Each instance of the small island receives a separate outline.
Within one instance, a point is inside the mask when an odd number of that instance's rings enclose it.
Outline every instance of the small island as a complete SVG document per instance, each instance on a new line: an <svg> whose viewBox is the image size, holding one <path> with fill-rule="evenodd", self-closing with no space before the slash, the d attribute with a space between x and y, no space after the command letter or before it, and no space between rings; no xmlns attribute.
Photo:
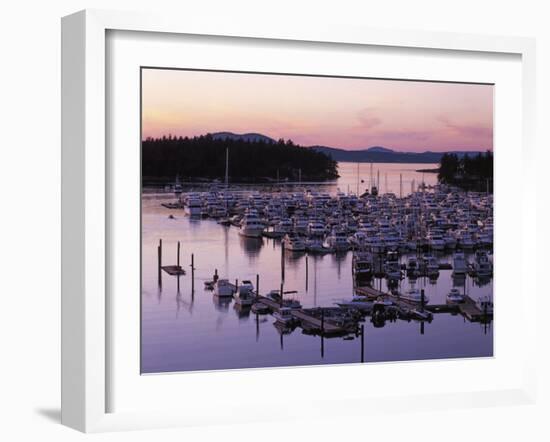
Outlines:
<svg viewBox="0 0 550 442"><path fill-rule="evenodd" d="M164 136L160 138L148 138L142 141L142 172L144 182L170 182L177 176L186 181L224 179L226 167L226 152L228 152L229 160L228 174L232 183L254 183L284 181L326 181L338 179L337 162L324 153L295 144L290 140L281 139L275 142L267 141L263 139L236 139L215 137L211 134L194 137L180 137Z"/></svg>

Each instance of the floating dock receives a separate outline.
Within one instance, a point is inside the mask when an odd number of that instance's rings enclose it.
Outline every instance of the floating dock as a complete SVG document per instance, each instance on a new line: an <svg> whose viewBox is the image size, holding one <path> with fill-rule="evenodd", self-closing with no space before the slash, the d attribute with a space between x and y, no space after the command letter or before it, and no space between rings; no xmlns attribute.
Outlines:
<svg viewBox="0 0 550 442"><path fill-rule="evenodd" d="M487 314L480 309L472 298L466 295L464 303L450 304L428 304L424 305L424 310L434 314L441 313L459 313L471 322L478 322L483 321L492 316L491 314ZM389 299L400 309L404 311L409 311L416 310L421 304L400 298L399 296L390 293L386 293L369 286L362 286L354 288L357 294L373 298L384 297Z"/></svg>
<svg viewBox="0 0 550 442"><path fill-rule="evenodd" d="M181 266L177 265L171 265L167 266L163 266L160 268L170 275L175 276L185 275L185 271Z"/></svg>

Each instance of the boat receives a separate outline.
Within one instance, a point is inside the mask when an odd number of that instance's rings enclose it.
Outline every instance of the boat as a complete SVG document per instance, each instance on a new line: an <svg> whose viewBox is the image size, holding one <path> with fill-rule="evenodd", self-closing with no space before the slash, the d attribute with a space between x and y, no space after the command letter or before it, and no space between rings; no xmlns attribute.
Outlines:
<svg viewBox="0 0 550 442"><path fill-rule="evenodd" d="M294 316L292 314L292 308L283 306L284 307L281 307L277 310L273 312L273 316L277 322L282 323L280 324L288 325L292 324L295 320Z"/></svg>
<svg viewBox="0 0 550 442"><path fill-rule="evenodd" d="M228 279L219 279L215 282L214 287L214 292L215 296L222 297L232 297L234 292L235 292L235 285L230 283Z"/></svg>
<svg viewBox="0 0 550 442"><path fill-rule="evenodd" d="M412 288L399 295L399 298L407 301L417 303L421 303L422 301L422 295L421 291L415 288ZM425 295L424 296L424 302L425 304L429 302L429 298Z"/></svg>
<svg viewBox="0 0 550 442"><path fill-rule="evenodd" d="M306 246L304 240L298 236L294 234L286 234L283 240L283 247L287 250L294 252L306 252Z"/></svg>
<svg viewBox="0 0 550 442"><path fill-rule="evenodd" d="M184 211L188 216L195 217L200 217L202 213L202 201L198 194L189 194L186 199L186 203Z"/></svg>
<svg viewBox="0 0 550 442"><path fill-rule="evenodd" d="M425 262L426 270L428 276L437 276L439 273L439 264L437 258L431 255L427 255L425 258Z"/></svg>
<svg viewBox="0 0 550 442"><path fill-rule="evenodd" d="M327 244L336 251L346 251L350 249L350 245L347 234L344 230L337 229L333 229L331 233L327 239Z"/></svg>
<svg viewBox="0 0 550 442"><path fill-rule="evenodd" d="M290 307L288 308L298 309L302 307L300 301L295 299L284 297L282 303L284 307ZM271 290L265 297L279 304L280 305L281 303L280 290ZM284 294L285 295L298 293L295 291L285 291Z"/></svg>
<svg viewBox="0 0 550 442"><path fill-rule="evenodd" d="M462 303L465 301L465 298L458 288L454 287L453 287L447 295L446 297L447 303L451 304Z"/></svg>
<svg viewBox="0 0 550 442"><path fill-rule="evenodd" d="M254 287L251 281L247 280L243 280L239 286L237 291L233 294L236 304L243 306L250 306L254 303L256 296L255 297Z"/></svg>
<svg viewBox="0 0 550 442"><path fill-rule="evenodd" d="M418 263L416 257L409 257L407 261L407 265L406 270L408 276L416 276L418 272Z"/></svg>
<svg viewBox="0 0 550 442"><path fill-rule="evenodd" d="M325 235L326 231L325 226L322 222L318 221L310 221L308 224L307 232L309 236L314 237L322 237Z"/></svg>
<svg viewBox="0 0 550 442"><path fill-rule="evenodd" d="M391 280L398 280L402 278L402 274L400 266L397 252L388 252L384 268L385 273L387 278Z"/></svg>
<svg viewBox="0 0 550 442"><path fill-rule="evenodd" d="M338 306L346 308L357 309L357 310L366 311L370 312L373 308L374 302L368 300L364 297L360 296L353 296L352 300L346 301L344 300L336 303Z"/></svg>
<svg viewBox="0 0 550 442"><path fill-rule="evenodd" d="M305 247L307 252L315 254L321 254L330 253L334 250L328 246L324 244L322 240L317 238L310 238L312 239L307 239L305 242Z"/></svg>
<svg viewBox="0 0 550 442"><path fill-rule="evenodd" d="M481 312L487 315L492 315L493 313L493 309L494 307L492 297L489 295L485 296L480 296L476 302L476 305Z"/></svg>
<svg viewBox="0 0 550 442"><path fill-rule="evenodd" d="M181 195L182 192L183 194L183 187L180 181L179 176L176 176L175 182L173 186L173 190L175 195L177 196Z"/></svg>
<svg viewBox="0 0 550 442"><path fill-rule="evenodd" d="M458 251L454 253L453 258L453 274L456 275L465 275L468 269L467 264L464 253L460 251Z"/></svg>
<svg viewBox="0 0 550 442"><path fill-rule="evenodd" d="M488 276L492 274L492 266L489 260L488 256L486 252L481 250L477 250L475 255L475 259L473 264L473 268L475 272L478 276Z"/></svg>
<svg viewBox="0 0 550 442"><path fill-rule="evenodd" d="M442 235L438 233L432 232L428 235L428 241L429 245L432 250L441 251L445 249L445 240L444 240Z"/></svg>
<svg viewBox="0 0 550 442"><path fill-rule="evenodd" d="M256 211L249 211L245 215L241 221L239 235L246 237L260 238L264 229L264 225L259 218Z"/></svg>
<svg viewBox="0 0 550 442"><path fill-rule="evenodd" d="M352 264L352 270L356 280L361 279L370 279L373 275L374 265L373 261L373 257L371 253L362 251L357 251L353 253Z"/></svg>

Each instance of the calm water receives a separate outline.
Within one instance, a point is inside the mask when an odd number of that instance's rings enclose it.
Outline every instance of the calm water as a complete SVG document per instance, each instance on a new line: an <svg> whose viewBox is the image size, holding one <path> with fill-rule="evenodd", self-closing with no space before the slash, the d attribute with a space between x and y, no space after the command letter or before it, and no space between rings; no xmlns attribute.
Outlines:
<svg viewBox="0 0 550 442"><path fill-rule="evenodd" d="M260 274L260 289L261 293L280 288L280 249L277 241L265 239L246 239L238 235L238 229L220 226L213 220L192 220L179 211L165 209L159 204L174 198L170 195L147 194L143 196L142 299L142 373L178 371L360 362L360 340L324 339L322 353L320 337L304 335L299 327L290 334L281 335L274 325L274 319L270 315L258 316L249 312L236 310L233 300L218 301L211 292L203 290L203 282L211 279L215 268L223 278L255 280L256 274ZM460 315L436 314L431 323L397 321L386 323L384 327L375 328L367 317L365 324L365 359L369 362L440 358L492 356L493 350L493 327L467 322ZM298 290L297 296L305 307L333 306L336 301L352 297L351 252L344 255L327 255L320 257L309 256L309 278L306 283L305 256L286 256L285 290ZM375 164L373 171L380 170L380 188L384 193L387 174L387 190L400 194L399 175L403 176L403 195L409 193L412 179L418 184L424 178L415 169L436 167L432 165L390 164ZM159 238L163 238L163 264L176 264L176 243L182 241L182 265L189 270L191 252L195 257L195 293L192 297L190 271L179 279L163 272L161 289L157 280L157 247ZM416 287L425 289L431 303L445 303L445 297L453 283L450 270L442 270L436 284L419 278ZM341 177L337 183L323 188L328 191L342 190L355 192L357 184L357 164L344 164L339 167ZM470 277L460 282L472 299L492 292L492 281L479 288ZM359 175L364 181L361 193L370 181L370 165L361 164ZM425 173L424 182L435 185L436 175ZM450 256L441 255L440 261L450 261ZM408 288L408 279L403 279L402 288ZM385 281L376 281L385 289ZM177 219L168 219L171 213Z"/></svg>

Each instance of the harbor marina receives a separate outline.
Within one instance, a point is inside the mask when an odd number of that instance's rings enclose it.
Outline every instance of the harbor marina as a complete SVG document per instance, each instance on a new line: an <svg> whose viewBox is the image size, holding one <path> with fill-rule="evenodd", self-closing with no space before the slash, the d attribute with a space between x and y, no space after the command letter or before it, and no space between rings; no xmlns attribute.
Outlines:
<svg viewBox="0 0 550 442"><path fill-rule="evenodd" d="M142 370L149 373L171 371L354 362L375 361L492 356L492 232L492 195L434 190L435 180L411 192L380 192L360 198L342 189L353 180L341 166L343 179L331 186L298 184L283 186L194 186L184 183L180 194L150 191L143 193ZM178 264L184 273L158 272L158 244L161 237L164 245L162 264ZM282 305L268 293L280 292L282 283L283 298L298 300L300 306ZM400 173L422 182L414 171L398 171L388 182L401 184ZM452 289L463 295L465 302L447 303L447 298ZM175 253L178 240L181 244L181 262L177 263ZM455 266L457 256L464 256L464 268ZM425 292L425 306L417 301L420 290ZM260 286L257 294L256 275Z"/></svg>

